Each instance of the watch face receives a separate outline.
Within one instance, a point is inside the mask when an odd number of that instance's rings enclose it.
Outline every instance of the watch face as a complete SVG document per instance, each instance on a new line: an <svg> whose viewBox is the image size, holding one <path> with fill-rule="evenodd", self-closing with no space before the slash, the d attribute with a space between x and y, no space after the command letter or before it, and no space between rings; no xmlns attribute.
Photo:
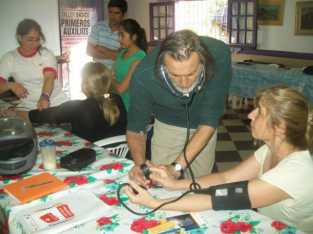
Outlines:
<svg viewBox="0 0 313 234"><path fill-rule="evenodd" d="M176 163L175 164L174 168L176 172L177 171L181 171L182 170L182 166L180 164Z"/></svg>

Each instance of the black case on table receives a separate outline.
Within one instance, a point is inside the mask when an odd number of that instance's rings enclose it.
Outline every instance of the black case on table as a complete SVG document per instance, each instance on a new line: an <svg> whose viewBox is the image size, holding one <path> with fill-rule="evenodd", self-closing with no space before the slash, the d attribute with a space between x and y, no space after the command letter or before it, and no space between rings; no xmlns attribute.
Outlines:
<svg viewBox="0 0 313 234"><path fill-rule="evenodd" d="M72 171L77 171L87 166L96 160L96 153L93 149L87 148L82 148L67 155L61 158L60 163L60 167L68 169Z"/></svg>

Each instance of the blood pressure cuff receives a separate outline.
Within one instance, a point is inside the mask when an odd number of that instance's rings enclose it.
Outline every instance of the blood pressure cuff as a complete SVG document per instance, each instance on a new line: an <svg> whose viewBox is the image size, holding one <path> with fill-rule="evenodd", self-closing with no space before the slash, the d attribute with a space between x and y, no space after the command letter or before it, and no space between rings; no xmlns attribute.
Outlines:
<svg viewBox="0 0 313 234"><path fill-rule="evenodd" d="M251 203L249 198L248 189L248 181L239 181L241 182L237 182L224 184L213 186L207 189L197 191L197 193L203 193L211 195L212 203L212 209L217 210L234 210L247 209L251 209Z"/></svg>

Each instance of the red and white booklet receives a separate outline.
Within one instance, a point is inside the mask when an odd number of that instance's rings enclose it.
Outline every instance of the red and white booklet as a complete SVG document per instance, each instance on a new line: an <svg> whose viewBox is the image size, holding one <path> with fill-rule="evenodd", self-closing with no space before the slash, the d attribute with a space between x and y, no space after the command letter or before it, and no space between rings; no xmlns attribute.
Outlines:
<svg viewBox="0 0 313 234"><path fill-rule="evenodd" d="M75 192L69 193L62 197L45 203L41 203L17 213L15 218L22 226L25 233L44 234L54 234L63 232L73 227L87 222L101 216L108 208L104 203L91 192L84 190L80 190Z"/></svg>

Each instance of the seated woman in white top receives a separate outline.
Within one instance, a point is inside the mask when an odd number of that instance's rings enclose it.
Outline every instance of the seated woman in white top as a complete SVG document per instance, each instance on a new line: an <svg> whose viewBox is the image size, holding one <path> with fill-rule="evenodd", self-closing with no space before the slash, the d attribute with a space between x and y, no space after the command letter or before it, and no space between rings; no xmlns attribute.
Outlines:
<svg viewBox="0 0 313 234"><path fill-rule="evenodd" d="M188 195L177 201L163 206L161 209L187 211L199 211L209 209L235 209L258 208L259 212L274 219L279 220L287 224L295 226L301 230L313 234L313 162L311 157L313 132L312 113L306 98L296 90L285 87L272 87L259 93L256 99L256 107L249 115L253 137L265 143L249 158L230 170L201 177L194 180L203 188L210 188L203 194L196 194ZM172 177L174 168L155 165L150 165L150 179L168 189L188 189L193 182L189 179L178 180ZM173 199L159 200L151 197L149 193L130 180L131 186L139 192L136 194L129 186L124 189L132 202L145 205L152 208L157 208L160 204Z"/></svg>
<svg viewBox="0 0 313 234"><path fill-rule="evenodd" d="M0 94L10 89L20 100L19 107L27 110L37 108L40 110L44 109L50 106L58 105L67 100L67 98L58 84L55 80L57 77L57 64L55 56L46 48L42 47L41 43L45 41L45 39L40 26L37 22L31 19L25 19L18 24L16 32L16 38L19 44L18 48L4 54L0 60ZM13 77L16 82L8 82L8 77Z"/></svg>

